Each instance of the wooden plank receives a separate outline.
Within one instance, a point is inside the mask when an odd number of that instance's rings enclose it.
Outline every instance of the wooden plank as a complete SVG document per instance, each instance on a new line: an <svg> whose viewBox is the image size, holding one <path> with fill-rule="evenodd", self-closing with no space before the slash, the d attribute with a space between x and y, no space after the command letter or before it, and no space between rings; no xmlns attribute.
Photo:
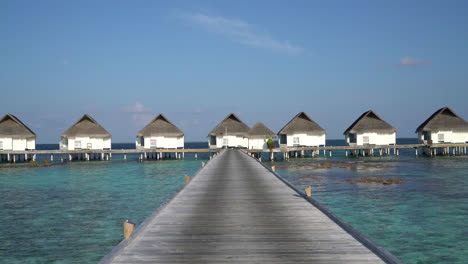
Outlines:
<svg viewBox="0 0 468 264"><path fill-rule="evenodd" d="M384 263L384 261L314 206L304 199L254 159L236 150L226 150L211 161L159 212L146 220L143 228L137 230L128 241L121 243L117 249L103 259L100 263L309 263L313 262L328 263Z"/></svg>

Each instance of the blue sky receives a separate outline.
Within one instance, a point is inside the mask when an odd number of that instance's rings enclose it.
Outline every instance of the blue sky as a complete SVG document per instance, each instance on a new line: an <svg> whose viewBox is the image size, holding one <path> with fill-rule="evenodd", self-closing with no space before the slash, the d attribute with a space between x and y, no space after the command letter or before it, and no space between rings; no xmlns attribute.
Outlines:
<svg viewBox="0 0 468 264"><path fill-rule="evenodd" d="M414 129L438 108L448 105L467 120L468 110L465 103L468 95L468 1L166 1L0 1L0 114L13 113L37 133L39 143L57 143L62 133L85 113L89 113L112 134L114 142L133 142L137 132L158 113L163 113L185 132L186 140L204 140L209 131L229 113L234 112L251 127L260 120L276 132L299 111L305 111L326 130L330 139L341 138L344 130L364 111L372 109L398 129L398 137L415 137Z"/></svg>

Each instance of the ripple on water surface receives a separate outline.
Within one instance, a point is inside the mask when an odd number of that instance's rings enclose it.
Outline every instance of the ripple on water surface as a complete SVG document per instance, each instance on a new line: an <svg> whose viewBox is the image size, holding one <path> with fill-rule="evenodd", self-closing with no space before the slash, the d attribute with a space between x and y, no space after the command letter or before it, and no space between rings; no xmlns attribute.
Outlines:
<svg viewBox="0 0 468 264"><path fill-rule="evenodd" d="M331 164L326 164L326 160L305 158L283 162L275 162L279 174L295 185L302 188L312 186L312 194L314 198L327 207L344 220L352 225L406 263L468 263L468 183L468 157L439 157L434 159L424 158L398 158L384 158L348 159L340 158L332 160ZM364 177L381 177L387 179L402 179L402 184L387 184L355 181Z"/></svg>
<svg viewBox="0 0 468 264"><path fill-rule="evenodd" d="M185 184L184 175L194 175L200 167L200 161L186 160L182 161L132 162L78 162L71 164L40 168L20 168L0 169L0 192L3 196L0 200L0 217L3 223L0 227L0 263L96 263L123 239L122 223L126 219L140 223Z"/></svg>

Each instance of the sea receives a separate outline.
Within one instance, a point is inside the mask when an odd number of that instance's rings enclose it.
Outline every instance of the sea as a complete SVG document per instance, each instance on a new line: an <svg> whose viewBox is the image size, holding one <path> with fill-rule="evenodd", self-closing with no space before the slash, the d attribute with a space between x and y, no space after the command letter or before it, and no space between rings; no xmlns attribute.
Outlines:
<svg viewBox="0 0 468 264"><path fill-rule="evenodd" d="M123 239L123 222L128 219L138 225L149 215L177 192L185 183L185 175L193 176L200 169L202 161L208 160L208 155L199 153L197 161L192 154L187 154L184 160L147 161L140 163L137 155L128 155L126 162L120 155L114 155L112 161L77 161L61 164L58 160L50 167L30 168L27 164L13 166L2 164L0 168L0 220L0 263L96 263ZM318 157L292 158L288 161L264 161L268 166L275 166L278 174L299 188L312 187L312 197L381 246L406 263L468 263L468 156L439 156L431 158L420 155L416 157L414 150L401 150L399 156L345 157L344 151L333 151L333 158ZM207 148L207 142L188 142L184 148ZM112 144L113 149L135 149L135 144ZM327 140L327 146L344 146L344 140ZM415 139L397 139L397 144L409 144L416 143ZM57 149L58 145L38 145L36 149Z"/></svg>

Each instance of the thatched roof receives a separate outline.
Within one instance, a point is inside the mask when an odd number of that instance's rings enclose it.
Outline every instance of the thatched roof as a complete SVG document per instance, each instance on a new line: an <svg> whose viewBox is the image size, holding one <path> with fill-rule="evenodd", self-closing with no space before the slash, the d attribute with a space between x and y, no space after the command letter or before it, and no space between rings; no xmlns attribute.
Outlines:
<svg viewBox="0 0 468 264"><path fill-rule="evenodd" d="M172 136L177 137L184 136L184 133L171 122L162 114L160 114L155 118L138 133L137 136L139 137L144 136L142 137L161 136Z"/></svg>
<svg viewBox="0 0 468 264"><path fill-rule="evenodd" d="M304 112L300 112L279 131L278 134L292 134L297 133L318 134L326 134L326 131L319 125L315 122Z"/></svg>
<svg viewBox="0 0 468 264"><path fill-rule="evenodd" d="M17 137L36 138L36 134L12 114L7 114L1 119L0 120L0 136L9 137Z"/></svg>
<svg viewBox="0 0 468 264"><path fill-rule="evenodd" d="M105 130L100 124L91 117L89 115L85 114L72 126L62 134L62 137L76 137L80 136L89 137L111 137L110 133Z"/></svg>
<svg viewBox="0 0 468 264"><path fill-rule="evenodd" d="M416 133L423 131L439 131L443 130L460 131L468 131L468 122L463 119L454 112L451 108L447 107L443 107L434 113L416 129Z"/></svg>
<svg viewBox="0 0 468 264"><path fill-rule="evenodd" d="M261 122L257 122L249 131L249 138L264 138L268 136L271 136L272 138L277 137L275 133L267 127Z"/></svg>
<svg viewBox="0 0 468 264"><path fill-rule="evenodd" d="M353 134L370 132L381 133L396 133L397 131L396 129L385 121L373 111L369 110L370 111L365 112L355 121L351 125L343 134L353 133Z"/></svg>
<svg viewBox="0 0 468 264"><path fill-rule="evenodd" d="M217 135L221 136L225 134L227 132L228 135L232 135L241 136L247 137L250 129L247 125L243 122L233 113L231 113L219 124L208 134L208 136Z"/></svg>

